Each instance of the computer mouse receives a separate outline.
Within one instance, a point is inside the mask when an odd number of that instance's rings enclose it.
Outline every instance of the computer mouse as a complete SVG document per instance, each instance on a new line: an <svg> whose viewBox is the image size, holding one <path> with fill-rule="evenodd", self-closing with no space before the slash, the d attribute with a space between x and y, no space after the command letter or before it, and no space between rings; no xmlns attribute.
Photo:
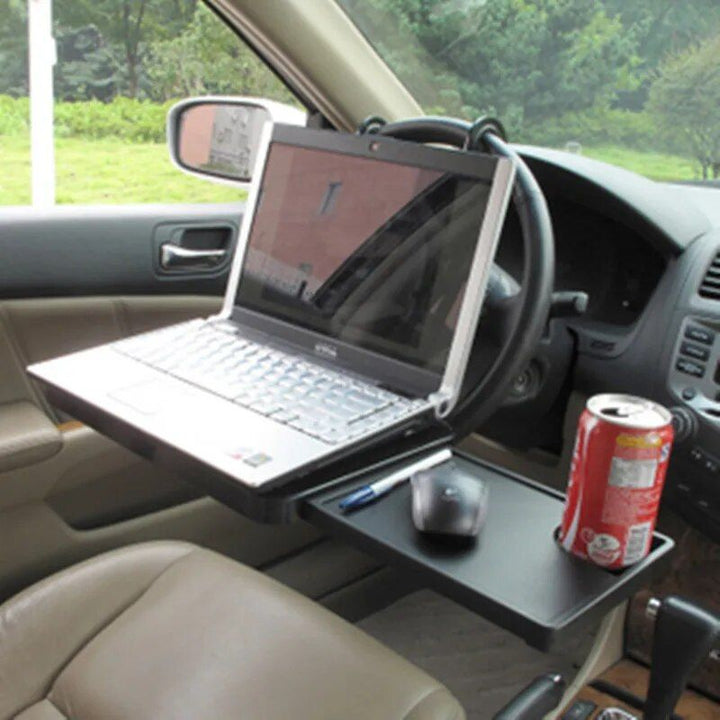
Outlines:
<svg viewBox="0 0 720 720"><path fill-rule="evenodd" d="M478 478L469 476L458 470L454 463L446 463L440 466L415 473L411 478L412 496L412 516L415 527L423 533L470 538L478 535L486 519L488 503L488 489L486 484Z"/></svg>

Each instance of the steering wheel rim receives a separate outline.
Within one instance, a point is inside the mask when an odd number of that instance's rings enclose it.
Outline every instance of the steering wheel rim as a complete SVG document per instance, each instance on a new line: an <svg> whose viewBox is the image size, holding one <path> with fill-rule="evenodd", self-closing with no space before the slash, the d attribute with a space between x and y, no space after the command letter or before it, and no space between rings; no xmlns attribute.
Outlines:
<svg viewBox="0 0 720 720"><path fill-rule="evenodd" d="M503 130L501 125L493 119L483 118L472 124L458 119L442 117L421 117L390 123L383 123L379 117L362 127L364 131L422 143L437 143L455 146L462 149L476 149L482 144L492 154L510 158L516 166L513 200L522 227L524 261L519 303L508 339L501 348L486 375L478 384L465 392L447 419L457 437L463 437L470 433L498 409L505 398L510 384L526 367L545 329L550 309L554 278L554 239L550 215L542 190L525 162L499 135ZM468 363L473 361L474 350Z"/></svg>

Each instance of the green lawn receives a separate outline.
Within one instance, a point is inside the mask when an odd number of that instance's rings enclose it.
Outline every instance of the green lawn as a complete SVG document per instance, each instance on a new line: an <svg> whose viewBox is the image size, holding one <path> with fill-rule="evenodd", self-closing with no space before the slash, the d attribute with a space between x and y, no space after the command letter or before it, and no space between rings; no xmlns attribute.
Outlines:
<svg viewBox="0 0 720 720"><path fill-rule="evenodd" d="M108 140L84 140L76 138L56 138L56 196L58 204L98 204L220 202L240 200L245 197L244 191L187 176L170 164L165 144L145 143L130 145L124 141ZM615 146L582 149L586 156L618 165L658 180L688 180L697 178L695 163L682 157L657 153L632 151ZM3 162L0 177L0 205L24 205L30 203L30 159L28 137L0 136L0 158Z"/></svg>
<svg viewBox="0 0 720 720"><path fill-rule="evenodd" d="M171 164L165 144L148 143L129 145L125 141L103 140L88 141L75 138L56 138L56 200L58 204L96 204L223 202L243 199L247 195L243 190L191 177L181 172ZM30 203L30 152L28 138L0 135L0 157L3 161L0 176L0 205L22 205Z"/></svg>
<svg viewBox="0 0 720 720"><path fill-rule="evenodd" d="M651 152L643 152L630 150L616 146L605 146L592 148L583 148L583 154L589 157L626 168L637 173L659 181L692 180L699 178L698 165L690 159L674 155Z"/></svg>

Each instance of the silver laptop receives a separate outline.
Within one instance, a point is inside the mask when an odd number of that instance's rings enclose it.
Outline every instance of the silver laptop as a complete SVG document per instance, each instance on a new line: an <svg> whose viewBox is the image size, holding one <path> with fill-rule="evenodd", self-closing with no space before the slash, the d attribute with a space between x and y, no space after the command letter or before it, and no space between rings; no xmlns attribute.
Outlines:
<svg viewBox="0 0 720 720"><path fill-rule="evenodd" d="M149 442L154 438L251 487L271 488L353 449L428 420L448 416L457 402L513 180L515 167L508 160L382 138L267 124L222 309L218 315L161 329L31 366L30 374L75 399L75 407L90 406L114 417Z"/></svg>

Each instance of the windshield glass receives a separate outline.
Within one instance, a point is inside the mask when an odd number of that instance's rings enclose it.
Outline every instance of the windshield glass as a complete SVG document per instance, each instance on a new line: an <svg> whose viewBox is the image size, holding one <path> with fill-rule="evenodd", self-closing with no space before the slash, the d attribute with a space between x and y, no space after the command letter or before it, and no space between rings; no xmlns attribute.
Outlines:
<svg viewBox="0 0 720 720"><path fill-rule="evenodd" d="M513 142L557 148L610 162L659 180L711 180L720 178L720 2L714 0L483 0L337 0L343 8L428 114L452 115L470 120L488 114L499 117Z"/></svg>

